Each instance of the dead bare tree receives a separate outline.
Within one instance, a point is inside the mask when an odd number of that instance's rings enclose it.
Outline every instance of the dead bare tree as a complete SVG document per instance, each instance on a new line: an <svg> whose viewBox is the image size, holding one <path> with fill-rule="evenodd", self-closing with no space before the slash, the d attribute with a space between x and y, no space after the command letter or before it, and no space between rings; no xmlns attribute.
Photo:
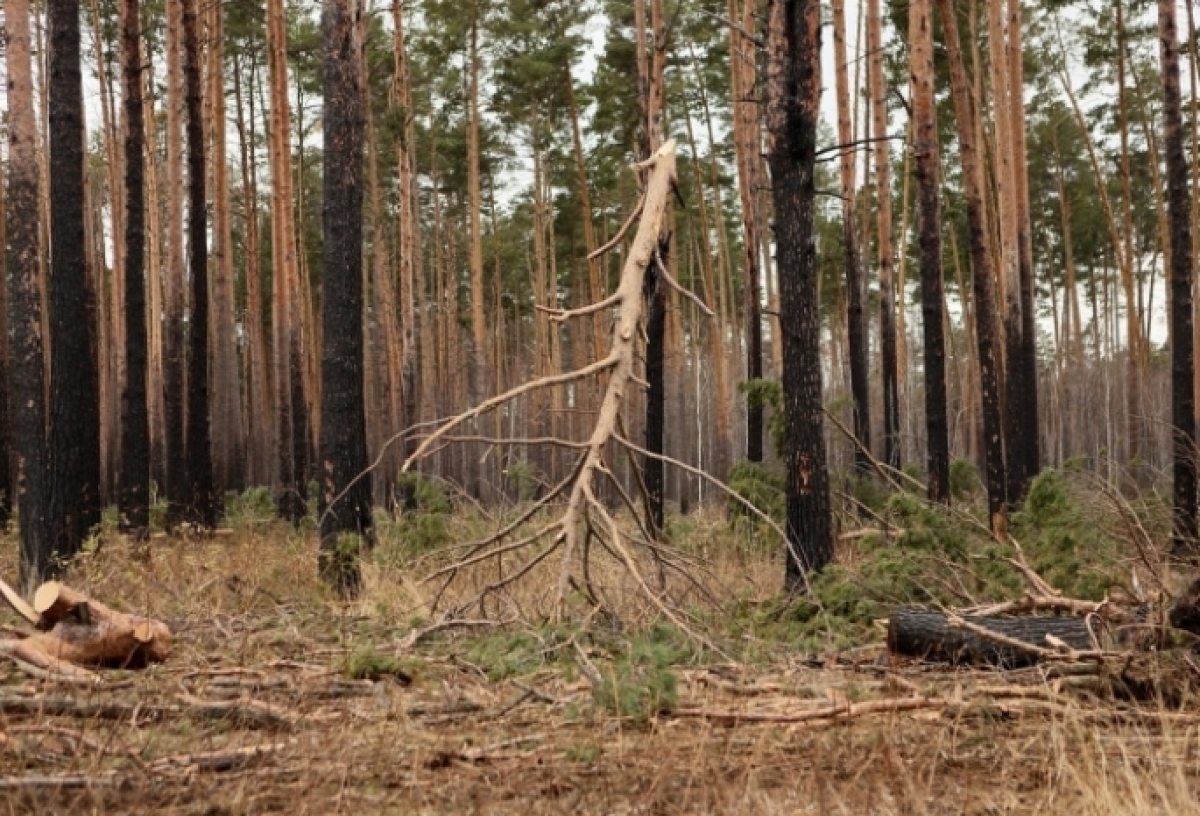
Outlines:
<svg viewBox="0 0 1200 816"><path fill-rule="evenodd" d="M658 254L659 238L675 181L675 141L669 141L636 168L646 174L643 199L616 238L593 252L595 257L617 246L640 213L637 231L627 254L618 289L607 298L575 309L544 309L554 325L613 311L613 322L606 356L574 370L542 376L494 397L444 421L425 437L401 467L406 472L431 452L452 441L453 430L530 392L597 378L604 388L594 428L585 444L563 446L578 453L565 479L487 538L466 546L457 558L428 575L426 581L441 581L444 589L477 565L497 563L499 572L459 607L468 609L558 558L558 570L551 597L553 614L565 614L569 590L580 592L592 607L604 606L594 561L605 556L632 577L639 591L676 624L686 627L682 614L670 607L663 590L667 572L675 572L694 584L685 556L655 541L645 500L640 505L616 477L605 457L621 449L636 460L644 451L625 436L622 414L629 388L647 385L636 374L635 365L644 336L644 277L653 263L661 281L700 303L673 280ZM618 523L617 512L598 499L596 489L601 479L607 479L633 520L631 524Z"/></svg>

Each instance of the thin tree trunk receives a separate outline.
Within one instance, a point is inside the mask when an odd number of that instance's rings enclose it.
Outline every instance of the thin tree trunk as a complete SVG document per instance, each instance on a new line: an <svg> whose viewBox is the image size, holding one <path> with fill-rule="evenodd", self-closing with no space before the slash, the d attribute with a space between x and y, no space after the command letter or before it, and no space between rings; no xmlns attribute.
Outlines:
<svg viewBox="0 0 1200 816"><path fill-rule="evenodd" d="M468 84L467 151L467 176L470 243L470 256L471 328L472 336L471 373L469 404L475 406L486 397L487 384L491 376L488 349L485 309L483 243L481 211L482 201L480 178L480 133L478 32L481 13L479 0L473 0L473 18L470 37ZM468 475L476 498L486 499L488 481L482 448L473 446L470 451L470 461L473 472Z"/></svg>
<svg viewBox="0 0 1200 816"><path fill-rule="evenodd" d="M417 214L418 198L414 169L415 143L415 118L413 114L409 83L409 71L404 33L403 4L400 0L393 0L393 47L395 58L393 85L393 103L404 113L403 134L397 141L397 160L399 215L399 294L400 348L389 350L390 354L400 353L401 380L398 384L402 392L404 425L411 425L417 421L416 367L416 319L414 305L416 280L420 267L420 246ZM415 448L416 440L409 436L404 445L405 456ZM397 431L401 424L397 419Z"/></svg>
<svg viewBox="0 0 1200 816"><path fill-rule="evenodd" d="M757 135L757 120L756 103L751 97L756 90L755 83L754 47L738 29L731 25L729 29L731 77L733 100L733 136L738 169L738 179L743 221L744 269L743 303L746 344L747 381L762 378L762 336L760 294L759 229L756 201L760 181L758 172L759 141ZM747 406L747 459L752 462L762 462L763 452L764 413L761 406L752 403ZM727 12L731 21L754 21L753 10L754 0L747 0L744 15L737 14L737 0L727 0Z"/></svg>
<svg viewBox="0 0 1200 816"><path fill-rule="evenodd" d="M246 484L246 444L243 431L241 386L238 363L233 244L227 151L224 42L224 5L213 2L208 8L208 101L211 111L209 127L212 147L211 171L213 180L213 276L211 289L212 305L211 335L212 339L212 443L217 496L223 495L225 490L241 490Z"/></svg>
<svg viewBox="0 0 1200 816"><path fill-rule="evenodd" d="M846 42L845 0L833 0L834 52L838 114L838 142L846 146L840 154L840 172L842 203L843 235L845 249L847 305L847 333L849 352L851 390L853 397L853 427L860 444L855 446L855 466L860 474L868 474L870 467L870 412L869 355L866 314L863 302L861 263L859 253L855 199L855 152L848 147L853 141Z"/></svg>
<svg viewBox="0 0 1200 816"><path fill-rule="evenodd" d="M875 170L878 211L878 251L880 298L881 364L882 370L885 462L893 468L901 467L900 423L898 377L897 338L893 273L891 184L890 179L890 150L887 138L887 114L884 82L880 0L869 0L867 15L867 47L869 55L869 78L875 145Z"/></svg>

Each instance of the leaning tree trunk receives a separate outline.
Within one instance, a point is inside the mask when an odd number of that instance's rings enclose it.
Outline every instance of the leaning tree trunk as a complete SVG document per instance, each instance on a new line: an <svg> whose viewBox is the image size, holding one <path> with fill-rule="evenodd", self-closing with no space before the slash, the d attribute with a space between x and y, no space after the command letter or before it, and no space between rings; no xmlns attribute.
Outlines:
<svg viewBox="0 0 1200 816"><path fill-rule="evenodd" d="M783 334L783 407L786 432L787 506L787 546L785 589L800 592L806 585L806 573L822 569L833 557L833 529L824 435L820 341L821 322L817 284L818 273L813 230L815 202L815 149L820 93L820 3L816 0L775 0L770 7L768 42L768 125L770 137L769 158L775 207L776 239L783 324L790 328Z"/></svg>
<svg viewBox="0 0 1200 816"><path fill-rule="evenodd" d="M147 399L147 330L145 292L144 122L141 74L140 0L124 0L122 26L122 66L125 154L125 264L124 275L126 374L121 396L121 418L118 484L119 507L125 524L139 535L144 535L149 526L150 441Z"/></svg>
<svg viewBox="0 0 1200 816"><path fill-rule="evenodd" d="M48 522L45 434L45 381L43 335L43 302L40 260L39 215L40 192L30 50L30 12L28 0L6 0L4 8L7 41L9 172L7 218L7 270L11 287L8 305L12 333L11 380L13 413L13 439L17 462L16 475L20 548L20 587L28 593L52 570Z"/></svg>
<svg viewBox="0 0 1200 816"><path fill-rule="evenodd" d="M49 0L47 7L50 46L49 131L51 256L49 282L51 356L50 459L50 522L52 526L52 556L62 559L76 554L92 528L100 521L99 486L100 481L98 375L95 335L96 301L87 268L84 214L84 156L85 130L80 61L80 6L78 0Z"/></svg>
<svg viewBox="0 0 1200 816"><path fill-rule="evenodd" d="M367 455L364 399L363 279L362 275L364 98L362 82L361 44L356 36L354 0L326 0L323 9L325 59L324 78L324 177L323 310L324 332L322 375L320 568L322 576L345 596L355 595L361 583L357 547L369 545L372 525L372 497ZM350 548L344 535L354 535L356 546Z"/></svg>
<svg viewBox="0 0 1200 816"><path fill-rule="evenodd" d="M948 504L950 500L949 473L950 469L947 412L940 200L938 186L939 153L935 111L932 0L913 0L909 8L912 100L918 207L918 225L920 252L922 312L923 317L925 402L928 455L928 496L931 501Z"/></svg>
<svg viewBox="0 0 1200 816"><path fill-rule="evenodd" d="M1171 249L1170 287L1170 338L1172 350L1172 417L1174 449L1174 508L1172 548L1175 554L1195 557L1200 550L1197 544L1197 494L1196 421L1193 384L1194 370L1192 338L1193 326L1193 271L1191 219L1187 161L1184 155L1176 10L1174 0L1159 0L1159 26L1163 87L1164 140L1167 166Z"/></svg>

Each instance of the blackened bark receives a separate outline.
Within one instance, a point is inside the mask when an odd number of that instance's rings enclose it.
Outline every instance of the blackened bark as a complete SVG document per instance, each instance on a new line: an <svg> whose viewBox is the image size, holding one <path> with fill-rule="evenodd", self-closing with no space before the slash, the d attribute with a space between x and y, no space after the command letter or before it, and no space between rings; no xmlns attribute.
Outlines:
<svg viewBox="0 0 1200 816"><path fill-rule="evenodd" d="M188 323L186 444L187 452L187 497L190 520L204 527L214 527L216 519L216 499L214 495L209 403L208 306L208 263L205 158L200 48L198 35L197 0L183 0L184 69L186 92L186 134L188 177L188 266L191 285L191 305Z"/></svg>
<svg viewBox="0 0 1200 816"><path fill-rule="evenodd" d="M11 519L14 506L13 485L13 467L15 462L9 410L10 378L11 365L9 339L8 298L9 292L7 260L0 250L0 527L6 526ZM0 248L7 245L5 192L0 188Z"/></svg>
<svg viewBox="0 0 1200 816"><path fill-rule="evenodd" d="M752 382L761 379L763 375L762 354L762 322L757 248L746 250L747 263L744 298L747 350L747 379ZM751 462L762 462L764 454L764 409L761 401L751 400L747 409L747 459Z"/></svg>
<svg viewBox="0 0 1200 816"><path fill-rule="evenodd" d="M147 400L147 334L145 294L144 126L141 71L139 0L123 0L122 53L123 100L125 112L125 183L126 191L125 240L125 292L126 376L121 401L120 456L118 479L119 508L125 524L137 534L145 533L149 524L150 445Z"/></svg>
<svg viewBox="0 0 1200 816"><path fill-rule="evenodd" d="M653 454L661 455L664 450L665 406L665 355L666 319L664 285L653 265L646 272L644 293L647 311L646 379L649 386L647 394L645 448ZM664 462L656 456L646 456L643 462L644 479L648 497L648 513L654 532L662 532L664 525ZM662 262L666 264L664 253L669 250L670 238L669 232L659 242L659 251Z"/></svg>
<svg viewBox="0 0 1200 816"><path fill-rule="evenodd" d="M950 468L947 412L941 231L938 169L939 161L933 81L934 77L932 0L912 0L909 15L910 23L911 83L913 100L915 169L917 192L925 371L925 400L928 456L928 496L931 501L948 504L950 500L949 472Z"/></svg>
<svg viewBox="0 0 1200 816"><path fill-rule="evenodd" d="M11 356L11 402L16 463L16 481L20 542L20 587L29 592L52 571L47 502L45 372L42 325L43 301L39 255L40 190L32 83L28 0L5 0L5 10L8 104L9 167L7 221L7 264L11 288L8 305L12 335Z"/></svg>
<svg viewBox="0 0 1200 816"><path fill-rule="evenodd" d="M80 61L80 5L78 0L48 0L47 11L50 41L49 68L49 133L51 258L49 280L51 367L49 452L51 476L49 518L52 529L52 572L63 560L77 553L92 528L100 521L100 482L98 374L95 334L96 301L86 262L84 211L84 118Z"/></svg>
<svg viewBox="0 0 1200 816"><path fill-rule="evenodd" d="M852 214L843 218L843 231L846 248L846 270L848 337L851 389L854 403L853 410L854 432L861 445L855 445L855 467L857 472L863 476L873 471L869 454L871 437L870 429L869 343L867 333L867 313L864 307L862 292L862 273L855 218Z"/></svg>
<svg viewBox="0 0 1200 816"><path fill-rule="evenodd" d="M1003 534L1006 493L1005 458L996 341L997 320L993 262L987 242L983 195L983 178L980 154L974 138L976 113L966 76L957 18L949 0L938 0L938 8L944 29L963 175L976 314L976 338L981 388L980 392L985 456L985 478L992 532Z"/></svg>
<svg viewBox="0 0 1200 816"><path fill-rule="evenodd" d="M912 608L896 608L890 613L887 641L890 653L955 664L985 664L1010 669L1032 665L1041 660L1036 653L997 642L979 634L950 626L947 616L941 613ZM1091 631L1084 617L979 617L965 616L965 621L1003 636L1015 639L1039 648L1050 648L1046 636L1053 636L1075 649L1093 649Z"/></svg>
<svg viewBox="0 0 1200 816"><path fill-rule="evenodd" d="M1188 167L1183 148L1178 38L1174 0L1159 0L1160 57L1162 62L1164 138L1167 169L1171 252L1170 285L1171 289L1170 324L1172 387L1172 423L1174 430L1174 502L1172 549L1175 555L1195 558L1200 552L1197 542L1197 477L1194 381L1192 239Z"/></svg>
<svg viewBox="0 0 1200 816"><path fill-rule="evenodd" d="M356 595L360 585L358 549L371 543L372 523L372 490L367 458L364 391L363 282L362 269L363 195L362 186L365 117L360 48L356 33L354 0L324 0L322 20L325 49L323 309L324 342L322 368L320 569L324 579L345 595ZM354 534L355 547L348 547L344 534Z"/></svg>
<svg viewBox="0 0 1200 816"><path fill-rule="evenodd" d="M823 424L820 325L816 257L813 230L815 194L815 148L820 90L820 5L818 0L776 0L770 5L768 91L769 158L775 211L777 260L780 282L783 365L783 405L786 439L788 549L785 572L785 590L802 591L806 585L805 574L823 568L833 557L833 532Z"/></svg>

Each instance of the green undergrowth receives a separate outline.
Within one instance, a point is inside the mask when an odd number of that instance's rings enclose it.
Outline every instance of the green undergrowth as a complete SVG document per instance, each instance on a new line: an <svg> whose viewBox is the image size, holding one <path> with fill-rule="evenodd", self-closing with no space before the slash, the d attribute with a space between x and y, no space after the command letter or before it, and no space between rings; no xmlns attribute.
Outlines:
<svg viewBox="0 0 1200 816"><path fill-rule="evenodd" d="M950 510L932 505L913 493L901 492L885 496L873 511L877 516L854 522L872 531L843 544L838 562L811 578L810 591L798 597L755 602L747 598L736 601L730 606L730 630L734 637L755 638L771 643L785 642L808 651L825 652L878 640L883 631L875 626L897 605L960 607L1018 598L1027 591L1022 578L1010 562L1018 553L1010 543L999 544L986 534L985 508L981 504L958 503ZM1025 504L1011 515L1010 531L1031 566L1054 587L1070 597L1098 600L1128 570L1122 564L1127 548L1080 475L1048 470L1034 480ZM865 506L880 500L875 488L860 484L855 488ZM968 474L960 473L959 486L965 493L969 487Z"/></svg>
<svg viewBox="0 0 1200 816"><path fill-rule="evenodd" d="M599 683L592 682L593 702L601 710L642 722L674 708L678 699L678 668L703 661L708 656L690 635L669 624L656 623L638 631L625 633L593 628L547 624L537 627L497 631L470 640L461 653L461 662L485 674L490 681L513 680L549 670L572 678L592 674L599 677Z"/></svg>

